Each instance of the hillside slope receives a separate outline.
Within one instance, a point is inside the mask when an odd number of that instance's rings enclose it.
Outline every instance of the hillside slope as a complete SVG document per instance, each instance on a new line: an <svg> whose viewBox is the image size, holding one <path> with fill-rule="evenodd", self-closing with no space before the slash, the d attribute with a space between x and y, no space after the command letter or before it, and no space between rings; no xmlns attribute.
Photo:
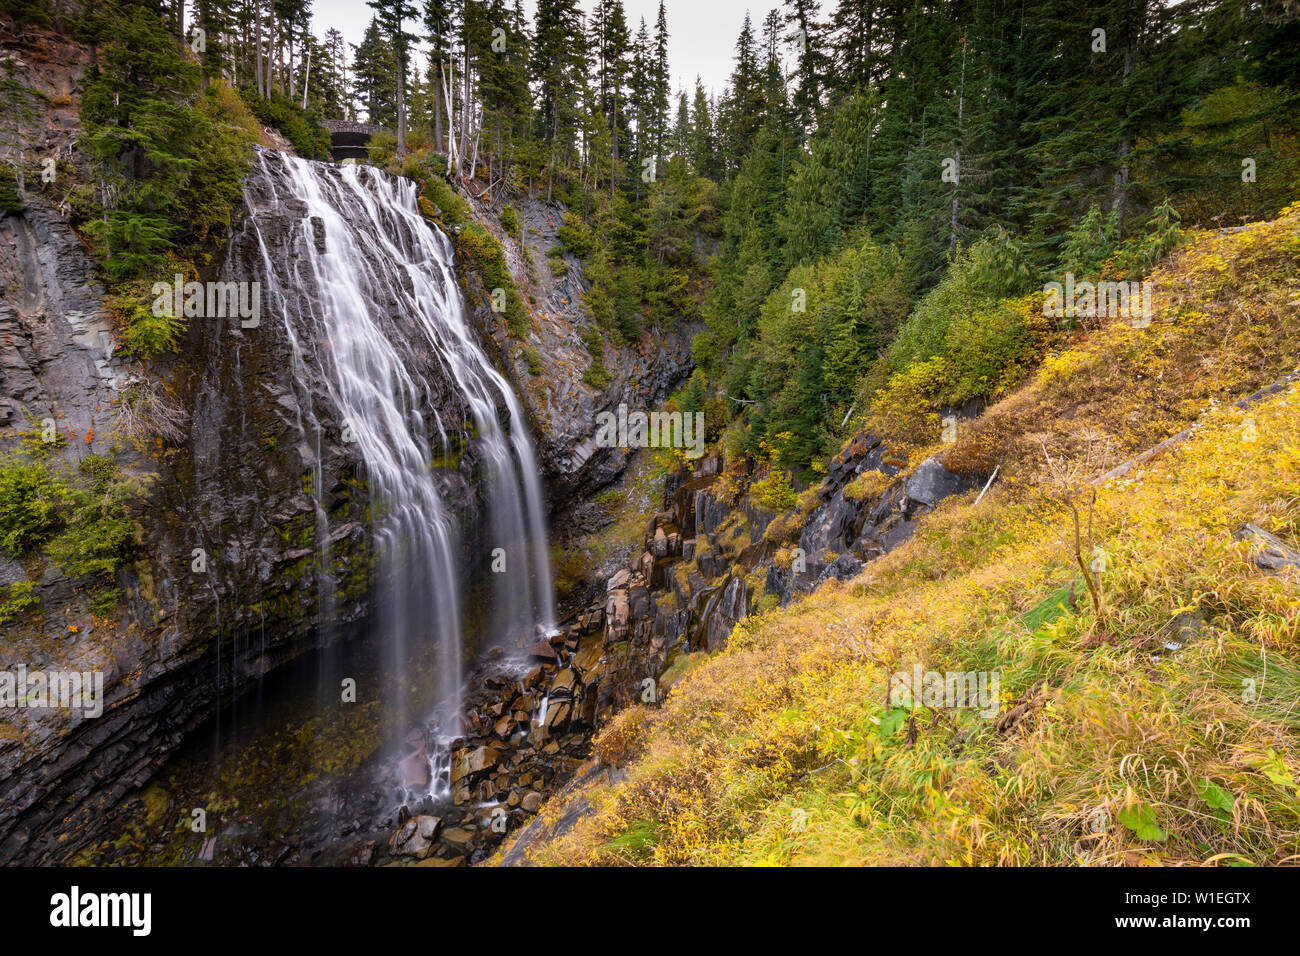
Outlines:
<svg viewBox="0 0 1300 956"><path fill-rule="evenodd" d="M1295 862L1300 852L1300 617L1300 392L1288 374L1300 366L1300 209L1292 207L1276 220L1235 231L1199 234L1152 277L1158 288L1155 322L1141 330L1119 320L1080 333L1068 347L1044 361L1026 384L967 424L937 458L956 472L1000 474L982 497L978 485L919 515L910 536L846 582L827 577L809 597L744 618L720 649L675 682L663 703L624 709L596 738L597 759L498 860L511 863L796 864L1170 864ZM907 694L913 674L970 675L977 699ZM867 501L886 499L930 451L894 443L911 465L896 477L875 471L863 485ZM1116 467L1176 432L1182 438L1109 479Z"/></svg>

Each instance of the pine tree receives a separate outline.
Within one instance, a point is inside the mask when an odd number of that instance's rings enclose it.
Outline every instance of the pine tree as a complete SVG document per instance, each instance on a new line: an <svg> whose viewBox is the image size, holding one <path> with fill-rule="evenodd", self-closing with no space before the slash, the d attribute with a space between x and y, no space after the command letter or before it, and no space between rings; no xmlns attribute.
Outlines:
<svg viewBox="0 0 1300 956"><path fill-rule="evenodd" d="M633 170L631 180L635 196L639 201L644 180L653 175L654 151L653 127L655 122L654 55L648 27L642 17L632 48L629 90L629 107L636 123L631 154Z"/></svg>
<svg viewBox="0 0 1300 956"><path fill-rule="evenodd" d="M717 162L714 126L713 107L704 89L701 79L697 75L691 109L691 139L688 147L692 165L698 174L716 179L720 174Z"/></svg>
<svg viewBox="0 0 1300 956"><path fill-rule="evenodd" d="M404 156L406 149L406 115L405 92L411 44L418 38L406 30L406 23L417 15L417 9L407 0L367 0L367 5L376 11L375 19L391 47L396 78L395 116L398 157Z"/></svg>
<svg viewBox="0 0 1300 956"><path fill-rule="evenodd" d="M354 92L359 102L364 106L368 122L384 126L395 126L397 119L397 102L396 63L393 51L376 18L372 18L363 35L362 42L354 47Z"/></svg>
<svg viewBox="0 0 1300 956"><path fill-rule="evenodd" d="M585 97L586 55L582 20L576 0L538 0L532 54L532 72L537 84L537 124L540 137L548 149L548 202L552 194L557 163L565 162L576 153L577 129L582 101Z"/></svg>
<svg viewBox="0 0 1300 956"><path fill-rule="evenodd" d="M649 84L652 99L651 114L653 153L658 159L665 155L665 145L669 132L669 100L670 86L668 52L668 33L664 1L660 0L654 36L653 61L649 66L651 73Z"/></svg>
<svg viewBox="0 0 1300 956"><path fill-rule="evenodd" d="M452 11L453 3L449 0L425 0L423 12L423 23L430 46L428 71L433 101L433 128L434 142L440 150L444 144L444 125L446 90L446 73L451 56L450 39L452 32Z"/></svg>
<svg viewBox="0 0 1300 956"><path fill-rule="evenodd" d="M619 0L600 0L593 21L593 52L597 65L597 95L600 111L608 126L610 134L611 191L615 188L619 175L618 169L628 145L629 135L627 92L632 66L630 60L631 43L623 3Z"/></svg>
<svg viewBox="0 0 1300 956"><path fill-rule="evenodd" d="M830 60L824 50L824 29L817 19L819 8L817 0L785 0L786 12L785 23L789 29L786 39L793 45L797 55L796 81L792 102L795 118L799 126L802 140L809 136L820 118L822 103L822 90Z"/></svg>
<svg viewBox="0 0 1300 956"><path fill-rule="evenodd" d="M720 128L720 150L723 173L734 172L740 165L761 124L766 103L752 24L747 12L736 45L735 63L728 92L723 104Z"/></svg>

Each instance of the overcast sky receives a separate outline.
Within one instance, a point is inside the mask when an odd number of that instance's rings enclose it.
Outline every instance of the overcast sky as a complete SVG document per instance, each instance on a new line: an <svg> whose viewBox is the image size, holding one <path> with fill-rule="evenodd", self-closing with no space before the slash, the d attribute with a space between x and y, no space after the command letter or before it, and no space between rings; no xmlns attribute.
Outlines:
<svg viewBox="0 0 1300 956"><path fill-rule="evenodd" d="M753 3L742 0L664 0L669 34L669 51L674 89L684 86L688 91L692 90L697 73L711 92L720 93L731 73L734 46L747 10L751 13L756 33L769 9L780 4L780 0L757 0ZM313 0L313 30L319 38L330 28L340 29L349 44L359 44L372 13L364 0ZM653 34L659 0L624 0L630 30L634 35L643 16ZM531 21L536 0L524 0L524 7ZM596 0L582 0L581 7L589 13L596 5Z"/></svg>

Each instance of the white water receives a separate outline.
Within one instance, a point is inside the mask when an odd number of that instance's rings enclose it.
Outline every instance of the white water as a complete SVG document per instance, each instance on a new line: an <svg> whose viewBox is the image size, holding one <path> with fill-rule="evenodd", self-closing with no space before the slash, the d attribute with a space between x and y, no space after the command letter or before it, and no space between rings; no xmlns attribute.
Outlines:
<svg viewBox="0 0 1300 956"><path fill-rule="evenodd" d="M488 639L519 645L540 629L553 630L554 612L541 486L524 415L506 379L493 368L468 325L449 239L419 215L414 184L364 166L331 166L259 150L246 198L252 213L249 223L261 252L264 314L282 317L295 357L296 393L310 395L310 382L325 382L335 418L352 432L363 460L374 512L380 638L397 676L419 642L437 642L439 721L454 737L461 692L462 624L459 521L435 465L459 460L459 447L467 444L481 457L486 507L485 548L505 550L505 573L488 573L490 557L475 554L487 578ZM450 392L467 411L462 420L444 421L435 411ZM268 244L263 226L272 221L292 230L287 258L283 240ZM391 706L406 720L406 680L398 679ZM304 430L319 452L321 430ZM323 413L308 408L307 417L314 423ZM434 756L435 790L442 769ZM318 521L328 523L318 504Z"/></svg>

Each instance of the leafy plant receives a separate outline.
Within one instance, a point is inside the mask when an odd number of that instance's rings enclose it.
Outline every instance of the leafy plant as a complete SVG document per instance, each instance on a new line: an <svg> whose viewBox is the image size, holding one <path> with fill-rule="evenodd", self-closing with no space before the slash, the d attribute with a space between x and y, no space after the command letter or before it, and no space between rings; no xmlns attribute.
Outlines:
<svg viewBox="0 0 1300 956"><path fill-rule="evenodd" d="M32 595L36 582L28 581L19 581L6 586L0 586L0 624L8 624L18 619L24 611L39 604L38 600Z"/></svg>
<svg viewBox="0 0 1300 956"><path fill-rule="evenodd" d="M45 463L25 460L12 456L0 461L0 548L16 558L31 547L44 541L60 524L61 510L68 500L69 490L52 475Z"/></svg>
<svg viewBox="0 0 1300 956"><path fill-rule="evenodd" d="M1162 842L1168 839L1168 833L1160 828L1154 809L1143 803L1133 803L1121 810L1118 814L1118 819L1121 824L1131 831L1141 840Z"/></svg>
<svg viewBox="0 0 1300 956"><path fill-rule="evenodd" d="M518 211L512 206L507 205L502 208L500 215L500 224L507 234L514 236L519 236L521 229L521 220Z"/></svg>

